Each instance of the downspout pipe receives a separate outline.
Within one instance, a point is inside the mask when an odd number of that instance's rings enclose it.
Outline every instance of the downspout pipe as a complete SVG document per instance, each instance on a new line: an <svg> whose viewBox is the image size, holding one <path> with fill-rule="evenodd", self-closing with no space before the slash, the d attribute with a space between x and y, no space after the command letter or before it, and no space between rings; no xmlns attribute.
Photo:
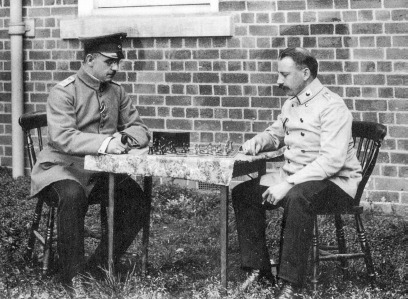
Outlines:
<svg viewBox="0 0 408 299"><path fill-rule="evenodd" d="M23 36L25 33L25 25L22 18L22 0L14 0L10 2L10 23L9 28L11 60L11 88L12 126L12 172L14 179L20 176L24 176L24 137L23 132L18 122L19 117L23 114L23 106L24 102L23 93Z"/></svg>

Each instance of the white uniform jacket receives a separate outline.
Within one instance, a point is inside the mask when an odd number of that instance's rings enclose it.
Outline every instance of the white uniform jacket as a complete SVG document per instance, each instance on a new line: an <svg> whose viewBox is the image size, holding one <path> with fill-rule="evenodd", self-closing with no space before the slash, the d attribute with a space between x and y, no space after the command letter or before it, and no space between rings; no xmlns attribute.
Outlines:
<svg viewBox="0 0 408 299"><path fill-rule="evenodd" d="M317 78L296 96L287 100L282 107L282 112L277 121L263 132L254 137L262 146L261 151L267 151L276 150L286 145L284 153L285 163L277 180L262 178L261 183L269 180L269 186L285 179L290 183L297 184L309 181L329 179L354 198L358 184L361 180L361 166L357 159L353 144L351 127L352 123L352 115L345 104L342 98L322 85Z"/></svg>

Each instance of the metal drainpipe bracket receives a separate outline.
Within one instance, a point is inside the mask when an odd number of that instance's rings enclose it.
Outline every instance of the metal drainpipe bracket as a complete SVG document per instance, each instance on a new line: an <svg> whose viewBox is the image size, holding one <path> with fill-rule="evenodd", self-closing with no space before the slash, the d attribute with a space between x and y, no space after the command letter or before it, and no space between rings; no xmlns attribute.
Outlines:
<svg viewBox="0 0 408 299"><path fill-rule="evenodd" d="M25 32L24 36L29 37L35 37L35 20L33 19L27 19L24 21L25 25Z"/></svg>
<svg viewBox="0 0 408 299"><path fill-rule="evenodd" d="M35 20L33 19L28 19L21 23L10 23L9 28L9 34L12 35L23 35L27 37L35 37Z"/></svg>

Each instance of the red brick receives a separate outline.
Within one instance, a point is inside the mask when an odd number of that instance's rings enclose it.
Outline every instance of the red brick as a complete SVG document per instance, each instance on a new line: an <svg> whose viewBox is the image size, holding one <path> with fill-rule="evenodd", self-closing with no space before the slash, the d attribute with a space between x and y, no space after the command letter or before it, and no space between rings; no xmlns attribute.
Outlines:
<svg viewBox="0 0 408 299"><path fill-rule="evenodd" d="M406 153L391 153L391 163L400 164L408 164L408 154Z"/></svg>
<svg viewBox="0 0 408 299"><path fill-rule="evenodd" d="M273 11L275 10L275 6L273 2L269 1L248 1L247 4L247 10L250 11Z"/></svg>
<svg viewBox="0 0 408 299"><path fill-rule="evenodd" d="M371 74L367 75L363 74L359 75L360 74L356 74L355 76L354 74L354 84L357 85L384 85L385 83L385 77L384 75L376 74Z"/></svg>
<svg viewBox="0 0 408 299"><path fill-rule="evenodd" d="M408 75L387 75L387 81L388 85L399 85L408 86Z"/></svg>
<svg viewBox="0 0 408 299"><path fill-rule="evenodd" d="M360 9L377 8L381 8L381 1L360 0L359 0L350 0L351 9Z"/></svg>
<svg viewBox="0 0 408 299"><path fill-rule="evenodd" d="M249 51L250 57L250 59L263 60L268 60L277 59L278 57L278 50L266 49L264 50L251 50Z"/></svg>
<svg viewBox="0 0 408 299"><path fill-rule="evenodd" d="M247 97L223 97L221 103L222 107L248 107L249 105L249 98Z"/></svg>
<svg viewBox="0 0 408 299"><path fill-rule="evenodd" d="M352 34L383 34L382 23L361 23L359 24L352 24Z"/></svg>
<svg viewBox="0 0 408 299"><path fill-rule="evenodd" d="M318 40L318 46L323 48L327 47L332 48L340 48L342 45L342 38L340 37L319 37Z"/></svg>
<svg viewBox="0 0 408 299"><path fill-rule="evenodd" d="M163 51L161 50L138 50L138 59L143 60L154 60L163 59Z"/></svg>
<svg viewBox="0 0 408 299"><path fill-rule="evenodd" d="M210 85L200 85L199 88L199 94L202 95L211 95L213 94L212 90L212 86Z"/></svg>
<svg viewBox="0 0 408 299"><path fill-rule="evenodd" d="M408 131L406 127L407 126L390 126L388 131L389 131L388 135L390 136L388 137L399 138L408 138Z"/></svg>
<svg viewBox="0 0 408 299"><path fill-rule="evenodd" d="M246 7L245 5L245 1L224 1L219 3L219 9L221 12L224 11L245 11Z"/></svg>
<svg viewBox="0 0 408 299"><path fill-rule="evenodd" d="M151 129L165 129L164 124L164 119L155 119L143 118L144 123Z"/></svg>
<svg viewBox="0 0 408 299"><path fill-rule="evenodd" d="M166 117L170 116L170 111L169 107L158 107L157 110L157 116L160 117Z"/></svg>
<svg viewBox="0 0 408 299"><path fill-rule="evenodd" d="M405 23L385 23L385 33L388 34L407 34L408 32L408 23L404 22Z"/></svg>
<svg viewBox="0 0 408 299"><path fill-rule="evenodd" d="M193 125L192 120L178 119L167 119L166 122L166 127L167 129L176 130L191 130L193 129Z"/></svg>
<svg viewBox="0 0 408 299"><path fill-rule="evenodd" d="M376 190L387 190L398 191L402 191L406 190L407 186L406 181L405 179L389 178L375 178L375 182L374 185Z"/></svg>
<svg viewBox="0 0 408 299"><path fill-rule="evenodd" d="M398 140L397 147L398 150L403 150L408 151L408 140Z"/></svg>
<svg viewBox="0 0 408 299"><path fill-rule="evenodd" d="M158 96L154 95L150 96L144 95L140 95L139 98L139 105L163 105L164 103L164 97L162 96Z"/></svg>
<svg viewBox="0 0 408 299"><path fill-rule="evenodd" d="M280 102L278 98L272 97L252 97L251 100L251 107L268 108L280 108Z"/></svg>
<svg viewBox="0 0 408 299"><path fill-rule="evenodd" d="M302 11L306 9L306 5L305 1L298 1L282 0L278 0L277 3L278 10L302 10Z"/></svg>
<svg viewBox="0 0 408 299"><path fill-rule="evenodd" d="M220 98L218 97L204 96L200 96L198 97L194 97L193 102L193 106L220 106Z"/></svg>
<svg viewBox="0 0 408 299"><path fill-rule="evenodd" d="M76 15L78 11L77 7L55 7L51 8L51 14L53 17L64 16L74 16Z"/></svg>
<svg viewBox="0 0 408 299"><path fill-rule="evenodd" d="M369 56L370 60L379 60L384 59L384 50L382 49L354 49L353 52L353 58L355 59L359 59L363 60L368 58Z"/></svg>
<svg viewBox="0 0 408 299"><path fill-rule="evenodd" d="M275 74L251 74L250 77L250 83L255 84L272 84L276 83L277 75Z"/></svg>
<svg viewBox="0 0 408 299"><path fill-rule="evenodd" d="M219 74L215 73L194 73L193 76L193 82L204 83L219 83L220 79L219 78Z"/></svg>
<svg viewBox="0 0 408 299"><path fill-rule="evenodd" d="M249 34L255 36L277 36L278 34L278 27L274 25L250 25L249 28Z"/></svg>
<svg viewBox="0 0 408 299"><path fill-rule="evenodd" d="M395 21L399 21L408 20L408 10L392 10L391 15L392 13L392 20Z"/></svg>
<svg viewBox="0 0 408 299"><path fill-rule="evenodd" d="M311 24L310 26L311 34L314 35L332 35L334 32L334 25L332 24Z"/></svg>
<svg viewBox="0 0 408 299"><path fill-rule="evenodd" d="M242 109L229 109L229 118L232 119L242 119L243 117L242 113Z"/></svg>
<svg viewBox="0 0 408 299"><path fill-rule="evenodd" d="M165 54L165 58L168 59L180 59L184 60L186 59L190 59L192 55L190 50L173 50L171 51L166 51Z"/></svg>
<svg viewBox="0 0 408 299"><path fill-rule="evenodd" d="M400 177L408 178L408 166L402 166L398 167L399 178Z"/></svg>
<svg viewBox="0 0 408 299"><path fill-rule="evenodd" d="M281 25L279 31L280 35L284 36L287 35L293 35L297 36L304 35L309 35L309 26L307 25Z"/></svg>
<svg viewBox="0 0 408 299"><path fill-rule="evenodd" d="M196 59L218 59L220 55L220 54L219 50L196 50L198 51L193 51L193 58Z"/></svg>
<svg viewBox="0 0 408 299"><path fill-rule="evenodd" d="M224 73L222 74L221 75L221 81L224 83L248 83L248 74Z"/></svg>
<svg viewBox="0 0 408 299"><path fill-rule="evenodd" d="M399 202L399 194L398 192L380 191L376 191L370 190L368 193L368 198L370 201L377 202Z"/></svg>
<svg viewBox="0 0 408 299"><path fill-rule="evenodd" d="M330 61L321 61L319 64L319 72L343 72L343 66L342 62Z"/></svg>
<svg viewBox="0 0 408 299"><path fill-rule="evenodd" d="M191 106L191 97L189 96L166 96L166 105L173 106Z"/></svg>
<svg viewBox="0 0 408 299"><path fill-rule="evenodd" d="M246 50L221 50L221 59L239 59L239 60L248 58L248 51Z"/></svg>
<svg viewBox="0 0 408 299"><path fill-rule="evenodd" d="M134 87L134 93L139 94L155 94L156 92L155 85L151 84L135 84Z"/></svg>
<svg viewBox="0 0 408 299"><path fill-rule="evenodd" d="M187 83L191 82L191 73L166 73L165 76L165 80L166 82L177 83Z"/></svg>
<svg viewBox="0 0 408 299"><path fill-rule="evenodd" d="M393 8L391 9L400 8L408 8L408 4L406 0L386 0L388 1L384 1L384 7L387 8Z"/></svg>
<svg viewBox="0 0 408 299"><path fill-rule="evenodd" d="M403 113L405 114L396 114L397 119L396 124L402 124L400 125L406 124L404 125L408 124L408 113Z"/></svg>
<svg viewBox="0 0 408 299"><path fill-rule="evenodd" d="M408 59L408 51L405 49L400 49L392 48L386 50L386 59L393 59L400 60L404 60Z"/></svg>
<svg viewBox="0 0 408 299"><path fill-rule="evenodd" d="M394 113L379 113L379 122L383 124L393 124L395 120Z"/></svg>
<svg viewBox="0 0 408 299"><path fill-rule="evenodd" d="M251 128L251 123L247 121L223 121L222 124L222 130L230 132L230 131L243 132L249 132Z"/></svg>
<svg viewBox="0 0 408 299"><path fill-rule="evenodd" d="M408 88L395 88L395 95L397 98L401 98L408 99Z"/></svg>
<svg viewBox="0 0 408 299"><path fill-rule="evenodd" d="M332 9L333 7L333 0L307 0L307 9L311 10L312 9Z"/></svg>

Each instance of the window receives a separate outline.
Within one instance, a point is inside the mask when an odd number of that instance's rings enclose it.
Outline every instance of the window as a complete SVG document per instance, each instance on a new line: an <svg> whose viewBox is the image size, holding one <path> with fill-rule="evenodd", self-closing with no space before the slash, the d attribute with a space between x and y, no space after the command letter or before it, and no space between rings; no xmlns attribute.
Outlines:
<svg viewBox="0 0 408 299"><path fill-rule="evenodd" d="M74 19L61 19L61 37L64 39L78 38L78 36L83 36L114 33L119 31L126 32L128 37L201 37L232 36L233 30L233 19L231 14L219 13L219 0L78 0L78 17Z"/></svg>
<svg viewBox="0 0 408 299"><path fill-rule="evenodd" d="M180 14L211 13L218 12L218 0L96 0L92 1L86 0L78 0L78 6L79 16L88 16L92 15L94 16L117 15L137 15Z"/></svg>

